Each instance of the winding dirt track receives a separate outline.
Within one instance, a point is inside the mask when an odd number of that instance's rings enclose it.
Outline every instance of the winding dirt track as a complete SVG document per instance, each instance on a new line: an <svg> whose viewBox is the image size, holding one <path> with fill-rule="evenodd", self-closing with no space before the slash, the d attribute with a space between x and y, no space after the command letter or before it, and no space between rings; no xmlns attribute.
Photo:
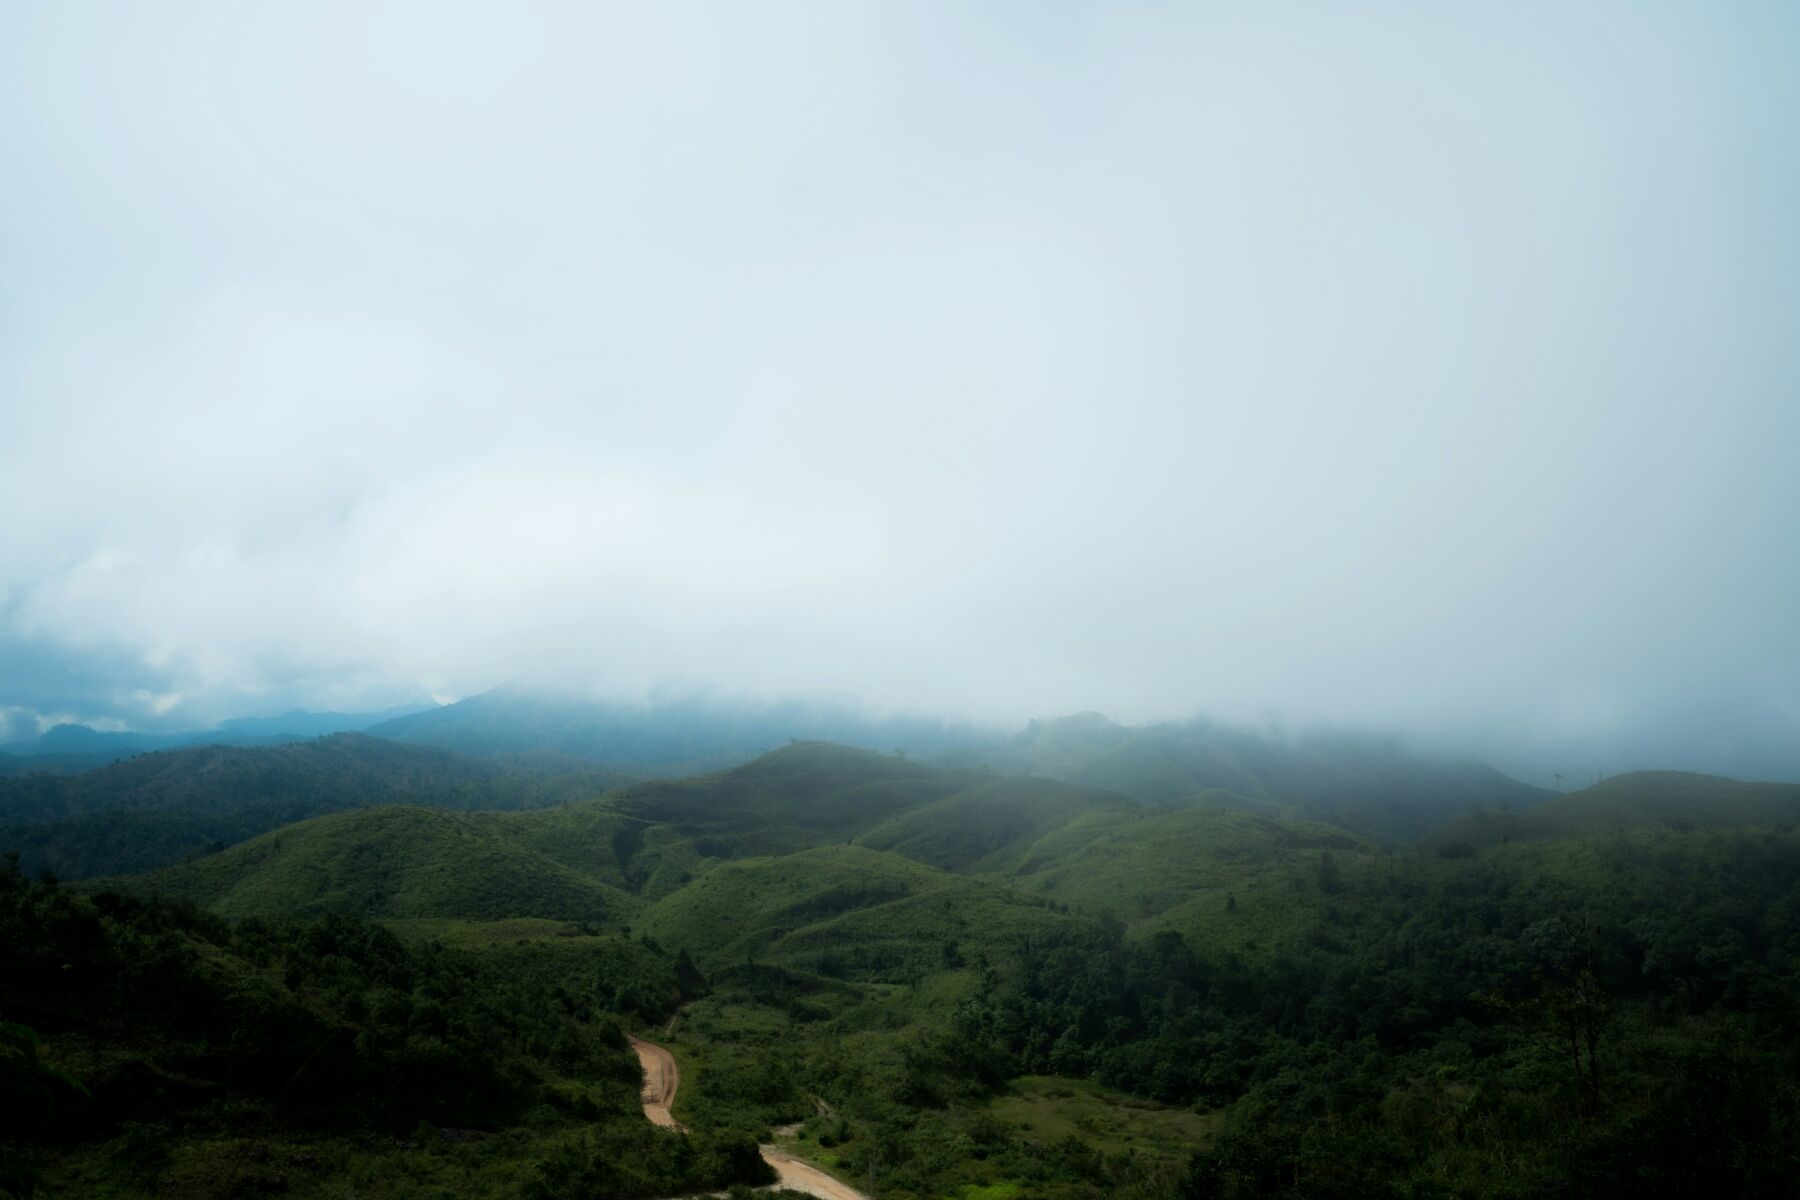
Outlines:
<svg viewBox="0 0 1800 1200"><path fill-rule="evenodd" d="M643 1069L644 1081L640 1096L644 1114L653 1124L686 1132L685 1127L673 1119L671 1108L679 1082L679 1072L672 1054L665 1048L631 1036L630 1041ZM759 1147L762 1158L777 1173L779 1186L822 1200L870 1200L866 1196L815 1166L772 1145L766 1144Z"/></svg>
<svg viewBox="0 0 1800 1200"><path fill-rule="evenodd" d="M762 1158L776 1171L779 1178L777 1186L793 1190L823 1200L870 1200L864 1194L851 1188L822 1170L771 1145L759 1146Z"/></svg>
<svg viewBox="0 0 1800 1200"><path fill-rule="evenodd" d="M640 1097L644 1113L651 1122L660 1126L685 1131L685 1127L676 1122L672 1115L671 1107L679 1082L679 1072L672 1054L666 1049L633 1036L629 1040L639 1059L644 1077Z"/></svg>

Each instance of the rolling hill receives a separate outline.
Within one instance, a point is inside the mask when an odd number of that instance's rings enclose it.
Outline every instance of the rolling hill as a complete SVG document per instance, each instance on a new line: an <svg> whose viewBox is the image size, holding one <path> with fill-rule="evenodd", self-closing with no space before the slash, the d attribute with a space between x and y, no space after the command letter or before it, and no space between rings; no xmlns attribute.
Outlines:
<svg viewBox="0 0 1800 1200"><path fill-rule="evenodd" d="M698 1129L792 1127L806 1152L857 1175L880 1157L884 1195L1144 1195L1256 1194L1208 1187L1218 1179L1348 1178L1335 1194L1372 1195L1397 1175L1422 1193L1541 1194L1595 1145L1609 1162L1761 1161L1782 1143L1792 1096L1792 919L1800 837L1791 829L1797 789L1685 776L1628 776L1518 815L1537 835L1466 853L1398 853L1375 838L1315 819L1261 785L1294 765L1237 753L1260 794L1201 789L1151 803L1038 777L931 764L807 741L710 775L642 783L543 810L475 813L386 805L320 816L150 876L89 883L94 912L168 914L217 931L186 909L136 905L105 890L183 900L240 923L234 937L378 944L365 919L542 1018L585 1004L657 1017L637 1032L673 1047L685 1078L677 1115ZM1101 1117L1130 1124L1132 1097L1224 1115L1203 1125L1220 1150L1193 1153L1188 1176L1143 1193L1139 1165L1097 1156L1088 1145ZM1018 1143L993 1114L1058 1111L1064 1099L1091 1124ZM390 1021L443 1021L433 994L393 995L377 986L360 1010ZM1111 740L1097 761L1156 744L1092 724L1064 741ZM581 1043L546 1032L519 1047L558 1062ZM1461 1121L1489 1102L1510 1115L1471 1143ZM286 950L244 973L250 987L290 973ZM1096 1085L1116 1090L1104 1114L1074 1102ZM1744 1096L1730 1123L1691 1123ZM1033 1076L1029 1107L1004 1090Z"/></svg>
<svg viewBox="0 0 1800 1200"><path fill-rule="evenodd" d="M600 794L620 777L592 770L551 777L505 770L493 761L460 756L432 747L405 746L361 734L347 733L269 747L199 747L150 753L70 776L40 774L0 780L0 851L17 851L27 872L47 870L70 879L153 870L313 815L380 804L410 804L457 810L521 808Z"/></svg>
<svg viewBox="0 0 1800 1200"><path fill-rule="evenodd" d="M446 918L468 920L537 917L611 924L628 918L641 905L633 896L553 861L521 845L499 816L395 806L336 813L288 826L213 855L131 880L126 884L133 892L191 903L226 917L285 917L331 915L365 918Z"/></svg>
<svg viewBox="0 0 1800 1200"><path fill-rule="evenodd" d="M1564 794L1525 812L1483 810L1469 813L1438 828L1420 841L1420 849L1453 853L1462 847L1478 848L1517 841L1536 841L1621 831L1666 829L1679 831L1752 827L1791 827L1800 821L1800 784L1743 782L1722 777L1678 772L1653 771L1621 774L1579 791Z"/></svg>
<svg viewBox="0 0 1800 1200"><path fill-rule="evenodd" d="M904 982L962 965L963 960L1036 933L1067 926L1072 919L1002 886L964 878L891 854L854 846L827 846L773 858L758 858L725 864L646 909L633 925L667 946L687 950L704 969L718 969L736 962L761 961L832 977L866 981Z"/></svg>
<svg viewBox="0 0 1800 1200"><path fill-rule="evenodd" d="M364 731L373 725L420 711L423 706L407 705L369 712L315 712L297 709L276 716L232 718L222 721L214 729L156 732L142 730L107 731L76 723L56 724L36 737L0 744L0 753L43 761L45 769L58 769L52 764L70 760L95 765L153 751L205 745L260 746L311 739L336 733Z"/></svg>

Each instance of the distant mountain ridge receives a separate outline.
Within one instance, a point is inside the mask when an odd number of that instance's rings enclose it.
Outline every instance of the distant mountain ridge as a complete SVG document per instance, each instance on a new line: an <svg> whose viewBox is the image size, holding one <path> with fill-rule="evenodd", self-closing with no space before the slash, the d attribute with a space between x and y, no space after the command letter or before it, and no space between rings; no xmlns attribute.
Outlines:
<svg viewBox="0 0 1800 1200"><path fill-rule="evenodd" d="M624 778L595 768L552 776L514 771L490 760L462 756L434 747L404 745L356 733L343 733L267 747L198 746L146 753L76 775L37 774L0 780L0 852L16 851L27 871L49 870L65 878L152 870L305 818L347 809L402 804L457 810L523 808L599 795Z"/></svg>
<svg viewBox="0 0 1800 1200"><path fill-rule="evenodd" d="M1508 843L1641 830L1685 831L1742 827L1791 827L1800 823L1800 784L1748 782L1707 775L1669 771L1645 771L1620 774L1581 790L1560 795L1528 811L1473 810L1431 831L1420 843L1420 848L1449 852Z"/></svg>
<svg viewBox="0 0 1800 1200"><path fill-rule="evenodd" d="M1417 752L1395 737L1332 729L1279 734L1202 718L1128 728L1091 712L1031 724L1005 744L950 753L944 760L953 765L984 766L1004 773L1041 775L1084 787L1116 792L1146 804L1164 806L1198 803L1253 809L1332 824L1392 844L1403 844L1473 806L1524 811L1555 794L1520 782L1474 759L1443 757Z"/></svg>
<svg viewBox="0 0 1800 1200"><path fill-rule="evenodd" d="M216 729L167 732L139 731L106 731L75 723L56 724L36 738L0 744L0 759L24 760L23 764L0 761L0 775L25 773L33 769L59 772L86 770L139 753L204 745L265 746L310 739L335 733L363 731L376 724L421 711L426 706L405 705L369 712L316 712L298 709L274 716L231 718L220 722Z"/></svg>
<svg viewBox="0 0 1800 1200"><path fill-rule="evenodd" d="M940 719L871 714L847 704L690 699L639 704L581 699L511 686L377 723L368 731L305 741L269 729L354 721L356 714L291 714L226 722L216 735L264 745L120 753L127 761L57 783L32 776L32 764L58 763L66 773L110 761L106 755L0 759L0 849L19 849L29 870L49 869L69 878L148 870L251 837L286 822L347 808L398 803L457 809L511 809L586 798L634 780L657 779L621 796L619 812L654 794L662 804L686 794L681 779L760 762L745 778L766 776L784 757L757 757L792 743L818 741L878 754L883 782L867 786L903 806L882 813L881 843L955 870L1005 857L1028 831L1047 832L1049 815L1132 802L1156 808L1232 810L1274 820L1329 825L1386 846L1401 846L1471 809L1523 813L1550 796L1476 762L1417 754L1395 738L1333 731L1282 734L1203 719L1128 727L1091 712L1032 723L1013 735ZM41 742L79 748L131 736L63 729ZM910 810L972 786L981 777L980 798L935 815ZM778 838L764 852L790 853L801 845ZM699 825L718 826L718 814L694 814ZM877 836L866 823L839 834Z"/></svg>
<svg viewBox="0 0 1800 1200"><path fill-rule="evenodd" d="M848 703L793 700L751 701L702 696L635 702L592 699L505 685L441 707L382 722L367 729L372 735L402 742L434 745L476 756L507 757L547 764L599 761L640 776L677 776L738 765L792 741L823 740L873 750L900 750L923 757L983 743L996 736L995 731L943 718L872 713Z"/></svg>

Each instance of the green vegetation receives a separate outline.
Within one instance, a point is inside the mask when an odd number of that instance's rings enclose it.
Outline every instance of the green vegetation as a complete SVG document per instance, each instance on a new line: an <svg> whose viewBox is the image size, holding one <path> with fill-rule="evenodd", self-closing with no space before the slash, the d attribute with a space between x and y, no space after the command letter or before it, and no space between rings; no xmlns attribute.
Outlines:
<svg viewBox="0 0 1800 1200"><path fill-rule="evenodd" d="M366 1195L633 1196L761 1178L754 1142L773 1139L886 1200L1013 1196L1153 1200L1236 1196L1782 1194L1800 1156L1800 843L1789 789L1668 775L1628 776L1519 814L1507 837L1474 841L1460 816L1407 851L1262 795L1199 793L1159 807L1065 784L803 742L730 770L531 811L476 813L382 806L317 817L150 876L85 885L86 897L12 874L0 1018L33 1027L90 1095L60 1106L53 1133L22 1144L54 1185L102 1194L245 1192L246 1162L304 1196L335 1172ZM683 1072L674 1111L693 1136L657 1132L636 1112L624 1028L672 1048Z"/></svg>
<svg viewBox="0 0 1800 1200"><path fill-rule="evenodd" d="M48 871L66 880L143 872L182 862L310 816L377 805L408 804L450 810L532 808L595 796L624 780L619 775L591 770L554 776L505 769L492 761L466 758L430 747L403 746L352 732L301 742L258 748L208 746L149 753L76 775L30 774L0 781L0 846L19 853L27 873Z"/></svg>
<svg viewBox="0 0 1800 1200"><path fill-rule="evenodd" d="M522 847L497 815L460 814L408 807L385 807L333 814L270 833L217 854L159 872L132 885L148 893L201 906L229 918L334 915L362 917L438 917L477 920L510 917L558 918L606 923L628 916L638 905L636 898Z"/></svg>
<svg viewBox="0 0 1800 1200"><path fill-rule="evenodd" d="M1083 1079L1028 1075L1012 1081L991 1103L989 1110L997 1120L1018 1131L1020 1138L1046 1151L1069 1138L1080 1140L1105 1155L1125 1155L1185 1163L1194 1147L1211 1141L1218 1121L1215 1116L1160 1104Z"/></svg>
<svg viewBox="0 0 1800 1200"><path fill-rule="evenodd" d="M1430 832L1418 842L1421 848L1448 855L1506 843L1658 829L1688 830L1745 827L1791 828L1800 823L1800 784L1756 783L1678 772L1636 772L1611 778L1582 791L1566 794L1526 812L1475 810Z"/></svg>
<svg viewBox="0 0 1800 1200"><path fill-rule="evenodd" d="M466 952L429 942L410 947L379 926L340 918L274 923L249 918L232 924L185 906L138 902L109 893L83 897L0 870L0 1010L42 1034L56 1069L84 1082L47 1115L34 1092L7 1083L6 1130L30 1130L30 1141L5 1146L65 1195L342 1195L346 1189L391 1196L644 1196L761 1182L767 1177L747 1130L701 1129L690 1140L646 1126L636 1106L638 1069L620 1031L624 1024L662 1018L681 998L678 974L665 956L622 938Z"/></svg>

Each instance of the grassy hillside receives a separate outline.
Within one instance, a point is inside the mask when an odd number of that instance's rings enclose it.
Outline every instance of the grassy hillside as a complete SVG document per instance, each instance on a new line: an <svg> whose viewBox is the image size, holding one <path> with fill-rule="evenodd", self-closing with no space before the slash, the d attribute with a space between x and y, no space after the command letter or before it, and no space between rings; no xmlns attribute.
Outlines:
<svg viewBox="0 0 1800 1200"><path fill-rule="evenodd" d="M411 807L384 807L329 815L283 828L211 856L128 881L132 891L195 904L226 917L286 917L330 914L359 917L425 917L488 920L509 917L537 917L605 923L627 919L639 904L633 896L554 862L520 844L501 817L484 814L457 814Z"/></svg>
<svg viewBox="0 0 1800 1200"><path fill-rule="evenodd" d="M1694 830L1768 826L1789 827L1800 821L1800 784L1742 782L1721 777L1677 772L1635 772L1613 777L1582 791L1565 794L1523 813L1484 809L1444 825L1419 842L1422 850L1452 854L1513 841L1535 841L1608 832L1663 829Z"/></svg>
<svg viewBox="0 0 1800 1200"><path fill-rule="evenodd" d="M996 876L1014 888L1089 912L1106 913L1145 935L1158 929L1177 929L1196 944L1238 950L1261 946L1265 950L1293 937L1312 919L1322 894L1335 884L1331 877L1374 849L1368 842L1337 828L1218 806L1197 806L1177 809L1100 810L1084 813L1031 844L1004 873Z"/></svg>
<svg viewBox="0 0 1800 1200"><path fill-rule="evenodd" d="M525 845L569 867L650 898L667 895L721 862L844 842L893 813L907 810L957 790L960 779L896 757L826 743L808 742L788 746L738 767L693 778L629 786L609 793L600 801L523 814L511 823Z"/></svg>
<svg viewBox="0 0 1800 1200"><path fill-rule="evenodd" d="M687 950L705 970L742 962L764 962L832 977L868 981L911 982L931 973L954 969L979 955L1014 946L1032 935L1068 926L1072 920L1043 903L994 884L962 878L901 857L856 846L828 846L789 855L727 863L646 909L633 925L665 946Z"/></svg>
<svg viewBox="0 0 1800 1200"><path fill-rule="evenodd" d="M977 780L943 797L888 818L860 835L857 843L870 848L889 851L952 872L994 871L1042 836L1082 813L1137 808L1133 803L1114 793L1098 792L1043 780L994 778Z"/></svg>

